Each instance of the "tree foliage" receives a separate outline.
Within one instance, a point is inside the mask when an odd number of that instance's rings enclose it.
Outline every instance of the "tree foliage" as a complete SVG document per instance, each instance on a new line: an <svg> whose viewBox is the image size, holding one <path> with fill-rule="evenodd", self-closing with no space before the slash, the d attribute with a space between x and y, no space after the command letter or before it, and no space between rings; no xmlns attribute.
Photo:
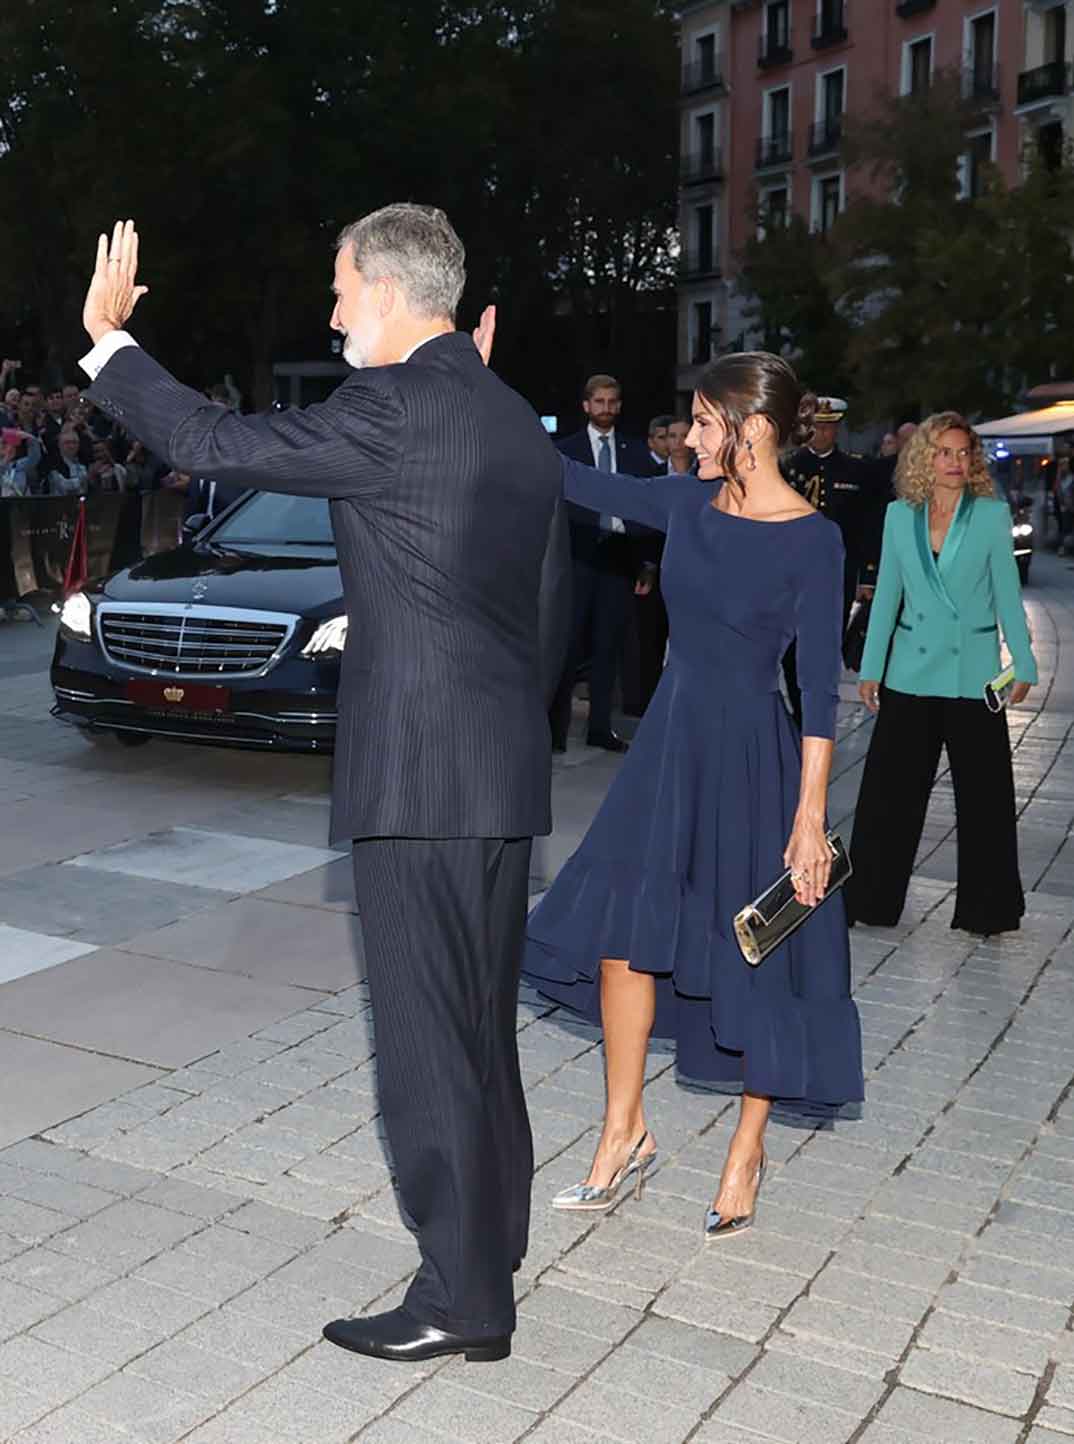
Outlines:
<svg viewBox="0 0 1074 1444"><path fill-rule="evenodd" d="M139 309L139 334L185 377L200 383L230 370L263 403L274 360L327 357L330 270L333 238L347 221L390 200L414 199L444 206L468 244L470 279L463 321L491 298L504 308L496 363L543 409L570 413L586 370L619 371L641 407L657 396L665 406L673 385L676 47L671 9L652 0L529 0L448 4L439 0L98 0L21 0L0 13L0 334L5 355L18 346L28 367L69 372L82 346L78 309L96 234L116 215L134 215L142 230L144 270L152 292Z"/></svg>
<svg viewBox="0 0 1074 1444"><path fill-rule="evenodd" d="M799 357L806 376L820 378L840 356L846 385L864 418L897 421L952 407L978 417L1011 411L1026 387L1050 377L1074 377L1074 257L1070 219L1074 212L1074 165L1051 171L1035 156L1017 185L1008 186L996 169L986 167L984 193L970 200L960 182L966 133L980 118L963 98L959 75L942 73L923 95L887 99L846 134L844 156L850 171L852 200L827 237L811 236L802 223L754 242L746 249L744 277L762 324L779 317L783 349Z"/></svg>

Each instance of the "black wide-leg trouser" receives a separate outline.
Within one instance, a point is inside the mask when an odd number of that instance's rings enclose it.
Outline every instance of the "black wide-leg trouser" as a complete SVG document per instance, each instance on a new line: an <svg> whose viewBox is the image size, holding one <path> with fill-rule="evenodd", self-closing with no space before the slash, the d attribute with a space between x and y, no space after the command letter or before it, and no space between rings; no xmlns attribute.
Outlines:
<svg viewBox="0 0 1074 1444"><path fill-rule="evenodd" d="M958 854L956 906L952 926L979 934L1016 930L1025 909L1018 860L1014 784L1006 713L992 714L982 700L919 696L881 687L879 712L867 756L850 849L854 871L846 889L849 920L880 926L895 926L901 915L943 747L947 749L955 797Z"/></svg>
<svg viewBox="0 0 1074 1444"><path fill-rule="evenodd" d="M526 1254L534 1153L517 1052L517 998L527 910L531 839L463 839L445 840L371 839L354 842L353 862L373 1014L380 1104L404 1213L420 1244L422 1264L405 1297L405 1307L416 1319L453 1332L501 1337L516 1326L511 1264Z"/></svg>

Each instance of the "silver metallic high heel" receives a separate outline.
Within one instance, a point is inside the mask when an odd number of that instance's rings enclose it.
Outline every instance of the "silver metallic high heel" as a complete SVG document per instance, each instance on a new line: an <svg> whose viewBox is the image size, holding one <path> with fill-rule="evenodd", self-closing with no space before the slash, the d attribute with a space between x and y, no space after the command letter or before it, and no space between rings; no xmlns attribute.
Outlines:
<svg viewBox="0 0 1074 1444"><path fill-rule="evenodd" d="M759 1196L767 1170L767 1158L763 1155L757 1174L757 1188L753 1209L748 1215L737 1217L725 1218L717 1211L711 1208L707 1211L704 1224L704 1236L707 1241L726 1238L745 1231L753 1225Z"/></svg>
<svg viewBox="0 0 1074 1444"><path fill-rule="evenodd" d="M552 1207L559 1210L582 1211L606 1211L612 1207L623 1185L631 1175L635 1175L634 1196L639 1200L642 1196L647 1170L655 1160L656 1149L641 1158L640 1151L650 1136L647 1130L631 1151L625 1163L618 1171L607 1186L599 1187L583 1183L566 1188L553 1198Z"/></svg>

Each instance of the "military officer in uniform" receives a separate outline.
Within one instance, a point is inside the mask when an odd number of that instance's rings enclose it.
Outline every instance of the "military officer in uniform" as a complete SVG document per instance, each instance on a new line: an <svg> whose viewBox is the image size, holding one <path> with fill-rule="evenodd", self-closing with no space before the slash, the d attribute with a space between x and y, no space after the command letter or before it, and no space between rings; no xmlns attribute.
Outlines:
<svg viewBox="0 0 1074 1444"><path fill-rule="evenodd" d="M877 575L883 512L891 490L874 462L860 455L843 451L837 444L838 432L848 410L846 401L836 397L820 396L815 416L815 433L811 444L787 454L781 466L786 480L815 507L839 526L845 547L843 626L845 632L852 604L872 597ZM796 649L792 643L784 659L784 672L791 708L800 727L801 723L801 695L797 680Z"/></svg>

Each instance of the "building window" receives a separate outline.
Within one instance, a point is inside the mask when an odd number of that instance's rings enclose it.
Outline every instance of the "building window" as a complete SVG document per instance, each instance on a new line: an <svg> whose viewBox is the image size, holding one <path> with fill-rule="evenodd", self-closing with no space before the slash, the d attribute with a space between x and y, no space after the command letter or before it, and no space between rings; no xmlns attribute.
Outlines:
<svg viewBox="0 0 1074 1444"><path fill-rule="evenodd" d="M714 34L707 34L697 38L695 56L699 83L709 83L715 80L717 75L716 56L716 38Z"/></svg>
<svg viewBox="0 0 1074 1444"><path fill-rule="evenodd" d="M967 30L968 64L965 79L964 93L970 98L980 100L992 100L998 98L998 71L996 63L996 12L992 11L971 19Z"/></svg>
<svg viewBox="0 0 1074 1444"><path fill-rule="evenodd" d="M709 271L713 268L715 260L715 218L713 205L707 204L696 208L694 215L694 236L696 269L703 271Z"/></svg>
<svg viewBox="0 0 1074 1444"><path fill-rule="evenodd" d="M760 211L760 234L762 238L768 232L786 228L790 214L790 193L787 184L768 189L763 193Z"/></svg>
<svg viewBox="0 0 1074 1444"><path fill-rule="evenodd" d="M714 164L716 153L716 121L714 112L708 112L696 117L695 123L698 157L700 164L704 167Z"/></svg>
<svg viewBox="0 0 1074 1444"><path fill-rule="evenodd" d="M767 53L771 54L787 50L790 42L790 13L789 0L770 0L766 8L765 17L765 44Z"/></svg>
<svg viewBox="0 0 1074 1444"><path fill-rule="evenodd" d="M712 359L713 341L713 305L711 301L695 302L692 308L692 341L691 356L692 364L699 365L706 364Z"/></svg>
<svg viewBox="0 0 1074 1444"><path fill-rule="evenodd" d="M842 117L845 109L845 72L843 67L822 76L821 81L819 119L829 123L837 121Z"/></svg>
<svg viewBox="0 0 1074 1444"><path fill-rule="evenodd" d="M774 140L779 139L785 140L790 135L790 116L791 112L789 88L784 87L768 93L766 98L767 116L766 135Z"/></svg>
<svg viewBox="0 0 1074 1444"><path fill-rule="evenodd" d="M1042 164L1048 169L1054 171L1060 169L1063 163L1064 151L1064 135L1062 122L1054 121L1039 126L1036 133L1037 150Z"/></svg>
<svg viewBox="0 0 1074 1444"><path fill-rule="evenodd" d="M1046 64L1062 63L1066 61L1067 38L1067 17L1065 4L1058 4L1049 9L1045 14L1044 47L1044 60Z"/></svg>
<svg viewBox="0 0 1074 1444"><path fill-rule="evenodd" d="M827 234L835 224L842 208L843 184L841 174L820 178L815 182L814 195L814 229L822 234Z"/></svg>
<svg viewBox="0 0 1074 1444"><path fill-rule="evenodd" d="M931 35L906 44L904 48L903 94L915 95L924 92L931 85L933 56L933 43Z"/></svg>
<svg viewBox="0 0 1074 1444"><path fill-rule="evenodd" d="M989 130L968 137L966 150L963 160L963 175L962 192L965 197L977 198L984 194L986 188L988 168L993 161L993 131Z"/></svg>

